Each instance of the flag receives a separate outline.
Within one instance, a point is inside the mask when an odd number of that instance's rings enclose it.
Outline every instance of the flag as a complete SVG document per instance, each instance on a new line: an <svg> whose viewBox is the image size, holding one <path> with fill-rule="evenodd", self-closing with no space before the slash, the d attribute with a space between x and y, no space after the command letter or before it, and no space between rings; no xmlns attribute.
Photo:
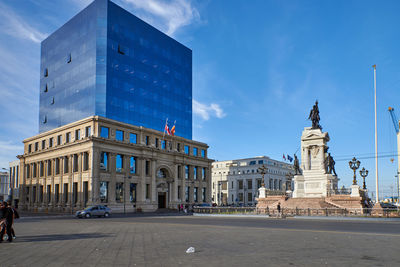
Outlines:
<svg viewBox="0 0 400 267"><path fill-rule="evenodd" d="M175 126L174 124L170 131L171 135L174 136L175 132Z"/></svg>
<svg viewBox="0 0 400 267"><path fill-rule="evenodd" d="M291 162L293 161L293 158L289 155L287 155L288 160Z"/></svg>
<svg viewBox="0 0 400 267"><path fill-rule="evenodd" d="M168 126L168 120L167 118L166 123L164 129L164 135L166 131L168 135L171 135L171 133Z"/></svg>
<svg viewBox="0 0 400 267"><path fill-rule="evenodd" d="M284 154L283 153L283 158L286 162L286 158Z"/></svg>

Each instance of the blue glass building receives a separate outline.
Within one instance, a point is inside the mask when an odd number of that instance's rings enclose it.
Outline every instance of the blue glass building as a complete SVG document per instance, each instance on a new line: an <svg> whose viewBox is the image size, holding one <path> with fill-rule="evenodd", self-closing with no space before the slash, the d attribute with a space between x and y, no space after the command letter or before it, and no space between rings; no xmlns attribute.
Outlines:
<svg viewBox="0 0 400 267"><path fill-rule="evenodd" d="M44 132L92 115L96 115L135 125L163 131L166 119L169 118L170 128L176 120L176 135L192 140L192 51L188 48L108 0L96 0L41 43L40 109L39 114L39 133Z"/></svg>

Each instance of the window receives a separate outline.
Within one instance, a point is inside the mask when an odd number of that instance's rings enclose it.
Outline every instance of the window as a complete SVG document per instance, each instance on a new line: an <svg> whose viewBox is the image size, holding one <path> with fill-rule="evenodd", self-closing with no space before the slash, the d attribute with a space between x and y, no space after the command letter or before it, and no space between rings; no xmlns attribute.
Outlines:
<svg viewBox="0 0 400 267"><path fill-rule="evenodd" d="M162 140L161 143L161 148L164 150L166 150L166 140Z"/></svg>
<svg viewBox="0 0 400 267"><path fill-rule="evenodd" d="M206 188L202 188L202 202L206 202Z"/></svg>
<svg viewBox="0 0 400 267"><path fill-rule="evenodd" d="M73 172L78 172L79 168L78 160L78 156L79 155L75 154L73 156Z"/></svg>
<svg viewBox="0 0 400 267"><path fill-rule="evenodd" d="M61 145L62 141L62 137L63 136L59 135L57 137L57 145Z"/></svg>
<svg viewBox="0 0 400 267"><path fill-rule="evenodd" d="M78 183L76 182L73 183L72 198L72 204L75 206L78 201Z"/></svg>
<svg viewBox="0 0 400 267"><path fill-rule="evenodd" d="M85 137L87 137L91 136L91 126L87 126L85 129Z"/></svg>
<svg viewBox="0 0 400 267"><path fill-rule="evenodd" d="M55 160L55 174L58 175L60 174L60 160L61 159L57 158Z"/></svg>
<svg viewBox="0 0 400 267"><path fill-rule="evenodd" d="M177 151L180 152L181 150L181 144L179 143L177 143Z"/></svg>
<svg viewBox="0 0 400 267"><path fill-rule="evenodd" d="M252 180L247 180L247 187L248 189L252 189Z"/></svg>
<svg viewBox="0 0 400 267"><path fill-rule="evenodd" d="M39 146L37 141L36 143L35 141L35 151L38 151L38 146Z"/></svg>
<svg viewBox="0 0 400 267"><path fill-rule="evenodd" d="M123 200L123 184L122 182L118 182L116 183L115 194L115 199L117 203L121 203Z"/></svg>
<svg viewBox="0 0 400 267"><path fill-rule="evenodd" d="M100 170L107 171L108 169L108 153L106 152L101 152L100 166Z"/></svg>
<svg viewBox="0 0 400 267"><path fill-rule="evenodd" d="M44 77L48 77L48 68L45 68L44 71Z"/></svg>
<svg viewBox="0 0 400 267"><path fill-rule="evenodd" d="M26 178L30 178L30 165L27 165L26 168Z"/></svg>
<svg viewBox="0 0 400 267"><path fill-rule="evenodd" d="M257 188L260 188L261 186L262 180L261 179L257 179Z"/></svg>
<svg viewBox="0 0 400 267"><path fill-rule="evenodd" d="M84 152L83 155L83 171L87 171L89 168L89 154L88 152Z"/></svg>
<svg viewBox="0 0 400 267"><path fill-rule="evenodd" d="M149 199L150 197L150 184L146 184L146 199Z"/></svg>
<svg viewBox="0 0 400 267"><path fill-rule="evenodd" d="M190 187L186 186L185 191L185 201L188 202L189 202L189 197Z"/></svg>
<svg viewBox="0 0 400 267"><path fill-rule="evenodd" d="M59 184L55 184L55 193L54 191L55 195L55 203L59 203L59 199L60 201L59 196L60 191L59 187Z"/></svg>
<svg viewBox="0 0 400 267"><path fill-rule="evenodd" d="M243 189L243 180L239 180L238 183L239 190Z"/></svg>
<svg viewBox="0 0 400 267"><path fill-rule="evenodd" d="M189 155L189 147L190 146L186 145L185 144L184 149L185 154Z"/></svg>
<svg viewBox="0 0 400 267"><path fill-rule="evenodd" d="M157 178L166 178L167 176L166 171L164 169L160 169L157 173Z"/></svg>
<svg viewBox="0 0 400 267"><path fill-rule="evenodd" d="M178 173L177 172L178 179L182 178L181 171L182 167L181 169L181 165L178 165L177 171Z"/></svg>
<svg viewBox="0 0 400 267"><path fill-rule="evenodd" d="M189 179L189 166L187 165L185 165L185 179Z"/></svg>
<svg viewBox="0 0 400 267"><path fill-rule="evenodd" d="M159 139L157 138L155 138L155 147L158 148L159 146Z"/></svg>
<svg viewBox="0 0 400 267"><path fill-rule="evenodd" d="M103 181L101 182L100 183L100 193L99 195L101 203L107 203L108 201L108 182L104 181Z"/></svg>
<svg viewBox="0 0 400 267"><path fill-rule="evenodd" d="M66 138L65 143L69 143L70 141L71 133L69 132L67 133L66 134Z"/></svg>
<svg viewBox="0 0 400 267"><path fill-rule="evenodd" d="M193 175L193 177L196 181L197 179L197 175L198 171L197 173L198 167L197 166L193 168L193 172L194 170Z"/></svg>
<svg viewBox="0 0 400 267"><path fill-rule="evenodd" d="M205 158L206 152L203 148L201 151L201 157L204 158Z"/></svg>
<svg viewBox="0 0 400 267"><path fill-rule="evenodd" d="M105 138L109 138L109 129L110 128L101 126L100 131L100 137Z"/></svg>
<svg viewBox="0 0 400 267"><path fill-rule="evenodd" d="M149 136L146 136L145 139L145 144L148 145L149 145Z"/></svg>
<svg viewBox="0 0 400 267"><path fill-rule="evenodd" d="M206 168L202 168L202 173L201 174L202 180L205 180L206 178Z"/></svg>
<svg viewBox="0 0 400 267"><path fill-rule="evenodd" d="M78 130L75 130L75 140L80 140L80 129L76 129Z"/></svg>
<svg viewBox="0 0 400 267"><path fill-rule="evenodd" d="M42 162L40 162L40 177L44 176L44 163Z"/></svg>
<svg viewBox="0 0 400 267"><path fill-rule="evenodd" d="M136 144L137 142L137 134L131 133L130 134L130 143Z"/></svg>
<svg viewBox="0 0 400 267"><path fill-rule="evenodd" d="M68 157L66 156L64 156L64 163L63 161L64 165L64 173L68 173L69 171L69 165L68 167L69 163L68 165L69 161L68 163Z"/></svg>
<svg viewBox="0 0 400 267"><path fill-rule="evenodd" d="M253 197L251 192L248 192L248 194L247 198L248 202L252 202L253 201Z"/></svg>
<svg viewBox="0 0 400 267"><path fill-rule="evenodd" d="M116 157L116 172L122 172L124 166L123 165L123 155L119 154L117 154Z"/></svg>
<svg viewBox="0 0 400 267"><path fill-rule="evenodd" d="M146 176L150 175L150 161L146 160L145 167L145 174Z"/></svg>
<svg viewBox="0 0 400 267"><path fill-rule="evenodd" d="M42 184L39 188L39 202L42 203L43 203L43 193L44 189Z"/></svg>
<svg viewBox="0 0 400 267"><path fill-rule="evenodd" d="M198 202L198 187L194 187L194 202Z"/></svg>
<svg viewBox="0 0 400 267"><path fill-rule="evenodd" d="M194 156L198 156L198 148L194 147L193 150L193 154Z"/></svg>
<svg viewBox="0 0 400 267"><path fill-rule="evenodd" d="M44 149L45 149L46 145L46 140L42 140L42 144L41 148Z"/></svg>
<svg viewBox="0 0 400 267"><path fill-rule="evenodd" d="M250 160L249 165L256 165L256 161L251 161Z"/></svg>
<svg viewBox="0 0 400 267"><path fill-rule="evenodd" d="M64 203L67 203L68 201L68 183L64 183L64 193L63 191L64 199Z"/></svg>
<svg viewBox="0 0 400 267"><path fill-rule="evenodd" d="M49 160L47 162L47 175L50 176L52 175L52 162L53 161Z"/></svg>
<svg viewBox="0 0 400 267"><path fill-rule="evenodd" d="M131 203L135 203L136 201L136 192L137 192L136 190L137 184L134 183L130 183L130 201Z"/></svg>
<svg viewBox="0 0 400 267"><path fill-rule="evenodd" d="M53 147L53 144L54 138L50 138L49 141L49 147Z"/></svg>
<svg viewBox="0 0 400 267"><path fill-rule="evenodd" d="M121 130L116 130L116 140L119 141L123 141L124 139L124 132Z"/></svg>
<svg viewBox="0 0 400 267"><path fill-rule="evenodd" d="M264 160L260 160L259 159L258 164L263 164L264 162Z"/></svg>
<svg viewBox="0 0 400 267"><path fill-rule="evenodd" d="M28 153L31 153L32 151L32 146L30 143L28 146Z"/></svg>
<svg viewBox="0 0 400 267"><path fill-rule="evenodd" d="M181 198L181 186L178 186L178 192L177 190L178 195L177 193L178 196L178 200L182 199Z"/></svg>
<svg viewBox="0 0 400 267"><path fill-rule="evenodd" d="M238 200L241 202L243 202L243 193L239 193L238 196Z"/></svg>
<svg viewBox="0 0 400 267"><path fill-rule="evenodd" d="M132 174L136 174L136 158L132 156L131 158L130 156L130 173Z"/></svg>

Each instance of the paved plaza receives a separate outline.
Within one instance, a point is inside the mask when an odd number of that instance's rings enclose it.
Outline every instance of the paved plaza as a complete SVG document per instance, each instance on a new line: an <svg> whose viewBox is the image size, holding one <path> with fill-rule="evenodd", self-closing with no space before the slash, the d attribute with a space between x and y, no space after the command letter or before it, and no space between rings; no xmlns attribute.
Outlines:
<svg viewBox="0 0 400 267"><path fill-rule="evenodd" d="M356 220L346 221L311 219L236 218L232 217L155 216L138 216L105 218L77 219L70 217L38 218L22 218L15 223L17 238L13 243L3 242L0 246L1 266L322 266L400 266L400 221L360 221ZM186 249L192 246L196 249L195 253L187 254Z"/></svg>

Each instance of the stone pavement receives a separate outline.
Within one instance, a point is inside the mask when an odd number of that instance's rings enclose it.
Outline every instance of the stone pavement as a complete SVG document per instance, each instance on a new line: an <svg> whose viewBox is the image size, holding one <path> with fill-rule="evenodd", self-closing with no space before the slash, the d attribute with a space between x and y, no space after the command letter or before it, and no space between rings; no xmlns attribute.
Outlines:
<svg viewBox="0 0 400 267"><path fill-rule="evenodd" d="M0 246L0 266L213 266L335 266L400 266L400 256L398 249L400 242L400 222L329 221L317 220L254 218L228 218L181 216L159 216L148 216L78 219L68 217L23 219L16 222L15 227L17 238L13 243L3 242ZM191 254L184 252L192 245L197 251Z"/></svg>

